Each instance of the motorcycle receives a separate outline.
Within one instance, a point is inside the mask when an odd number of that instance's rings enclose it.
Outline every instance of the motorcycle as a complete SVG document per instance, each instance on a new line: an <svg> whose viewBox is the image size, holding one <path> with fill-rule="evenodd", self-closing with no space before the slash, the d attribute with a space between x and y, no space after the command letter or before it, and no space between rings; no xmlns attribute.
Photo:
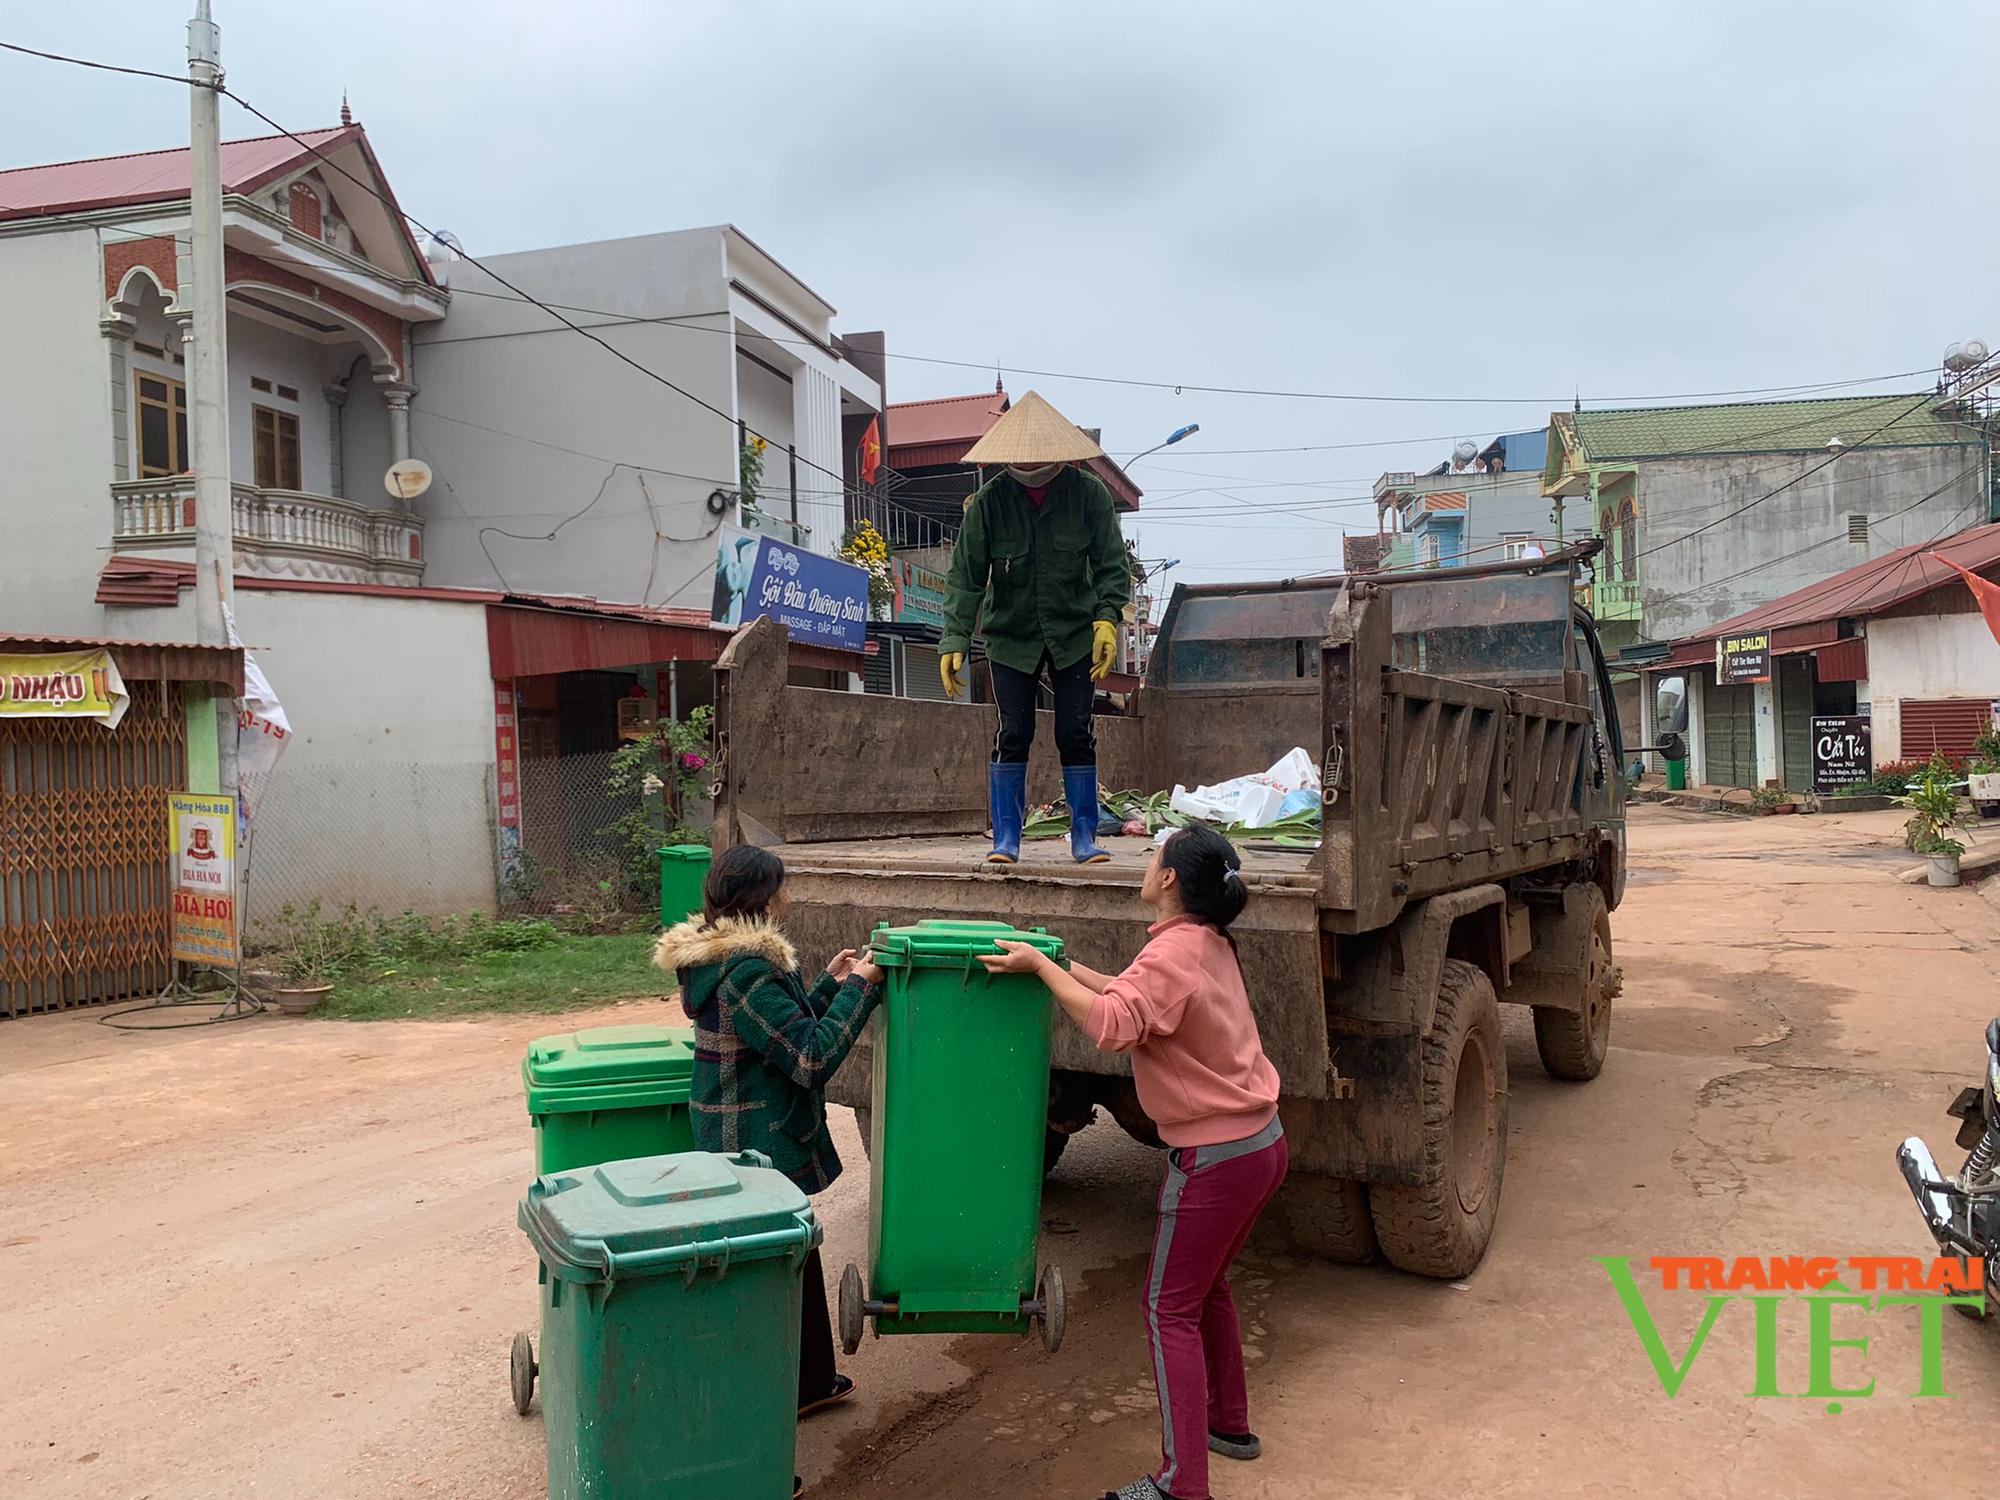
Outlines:
<svg viewBox="0 0 2000 1500"><path fill-rule="evenodd" d="M1974 1317L1991 1318L2000 1308L2000 1017L1985 1029L1988 1063L1984 1086L1964 1089L1946 1112L1961 1121L1955 1143L1970 1153L1957 1175L1946 1177L1921 1137L1910 1136L1898 1150L1898 1163L1941 1253L1964 1260L1985 1257L1985 1285L1983 1307L1961 1306L1961 1310Z"/></svg>

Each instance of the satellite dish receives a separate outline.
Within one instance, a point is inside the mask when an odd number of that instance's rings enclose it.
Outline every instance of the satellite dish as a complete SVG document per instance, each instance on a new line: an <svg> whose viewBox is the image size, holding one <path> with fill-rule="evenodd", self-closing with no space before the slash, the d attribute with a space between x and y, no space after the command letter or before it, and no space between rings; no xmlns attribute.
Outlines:
<svg viewBox="0 0 2000 1500"><path fill-rule="evenodd" d="M1469 463L1477 457L1479 450L1478 445L1469 440L1462 440L1453 448L1453 460L1458 463Z"/></svg>
<svg viewBox="0 0 2000 1500"><path fill-rule="evenodd" d="M394 464L385 472L384 481L385 489L394 498L405 501L413 500L423 495L432 483L432 471L429 465L421 460L405 459Z"/></svg>

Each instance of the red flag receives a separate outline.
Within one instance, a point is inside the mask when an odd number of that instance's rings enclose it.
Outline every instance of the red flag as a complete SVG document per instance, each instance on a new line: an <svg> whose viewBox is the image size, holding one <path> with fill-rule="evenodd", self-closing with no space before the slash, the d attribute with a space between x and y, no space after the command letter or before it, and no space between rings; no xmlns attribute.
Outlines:
<svg viewBox="0 0 2000 1500"><path fill-rule="evenodd" d="M2000 585L1984 578L1936 552L1929 554L1955 570L1963 577L1996 641L2000 641Z"/></svg>
<svg viewBox="0 0 2000 1500"><path fill-rule="evenodd" d="M879 418L872 418L861 442L860 471L864 483L874 485L881 469L882 451L879 430Z"/></svg>

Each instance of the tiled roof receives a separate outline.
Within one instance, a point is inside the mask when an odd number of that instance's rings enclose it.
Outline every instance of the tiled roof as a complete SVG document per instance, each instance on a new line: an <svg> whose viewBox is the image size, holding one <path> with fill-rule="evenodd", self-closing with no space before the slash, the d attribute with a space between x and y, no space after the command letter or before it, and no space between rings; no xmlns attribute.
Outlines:
<svg viewBox="0 0 2000 1500"><path fill-rule="evenodd" d="M1393 539L1385 534L1344 534L1343 539L1343 569L1349 573L1373 572L1380 567Z"/></svg>
<svg viewBox="0 0 2000 1500"><path fill-rule="evenodd" d="M189 149L182 148L28 167L0 171L0 220L22 219L89 209L182 199L190 193ZM286 136L270 136L222 143L221 154L225 192L248 193L314 158L307 147L326 153L361 136L357 125L301 133L297 142Z"/></svg>
<svg viewBox="0 0 2000 1500"><path fill-rule="evenodd" d="M969 444L980 438L1009 407L1010 399L1003 390L960 397L889 405L887 430L890 441L887 457L891 467L916 467L898 461L899 450L951 443Z"/></svg>
<svg viewBox="0 0 2000 1500"><path fill-rule="evenodd" d="M1967 444L1979 441L1974 431L1937 413L1934 393L1913 393L1792 401L1585 411L1573 414L1574 429L1589 461L1670 457L1683 454L1798 452L1820 450L1836 438L1850 447L1887 447Z"/></svg>
<svg viewBox="0 0 2000 1500"><path fill-rule="evenodd" d="M1749 630L1771 631L1818 622L1875 615L1961 577L1930 554L1935 552L1969 570L1982 573L2000 566L2000 522L1967 530L1944 542L1915 543L1851 568L1721 622L1686 641L1704 641Z"/></svg>

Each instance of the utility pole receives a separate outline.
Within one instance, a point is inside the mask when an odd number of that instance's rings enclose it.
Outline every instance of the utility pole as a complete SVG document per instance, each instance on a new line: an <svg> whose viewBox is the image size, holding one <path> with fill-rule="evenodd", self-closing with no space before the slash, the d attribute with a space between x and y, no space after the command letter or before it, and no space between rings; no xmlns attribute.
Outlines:
<svg viewBox="0 0 2000 1500"><path fill-rule="evenodd" d="M229 644L224 612L233 592L233 508L231 482L219 106L223 74L219 59L219 28L213 23L209 0L197 0L196 13L188 24L188 64L190 111L190 265L193 303L189 325L189 422L194 476L196 567L194 586L197 642L208 647ZM237 790L237 710L233 697L217 699L222 792Z"/></svg>

